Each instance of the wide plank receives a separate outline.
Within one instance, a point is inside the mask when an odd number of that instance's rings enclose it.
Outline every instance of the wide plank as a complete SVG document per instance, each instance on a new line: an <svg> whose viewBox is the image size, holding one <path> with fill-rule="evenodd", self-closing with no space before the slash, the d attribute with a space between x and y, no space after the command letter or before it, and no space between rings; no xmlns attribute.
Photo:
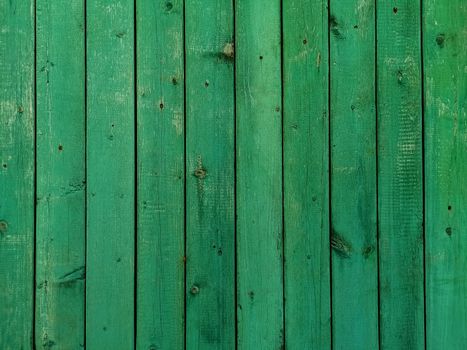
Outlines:
<svg viewBox="0 0 467 350"><path fill-rule="evenodd" d="M233 28L233 0L194 0L186 2L185 14L186 52L186 233L187 270L186 281L186 349L233 349L235 345L235 245L234 162L235 155L234 140L234 59Z"/></svg>
<svg viewBox="0 0 467 350"><path fill-rule="evenodd" d="M466 27L467 3L461 0L443 1L425 0L423 4L423 36L425 104L425 174L426 222L426 298L427 315L426 326L427 349L467 349L467 227L467 68L467 32Z"/></svg>
<svg viewBox="0 0 467 350"><path fill-rule="evenodd" d="M39 0L36 3L37 76L37 151L36 276L36 299L35 338L36 346L45 348L50 347L69 349L78 349L84 345L85 261L85 70L84 1L61 3Z"/></svg>
<svg viewBox="0 0 467 350"><path fill-rule="evenodd" d="M424 349L424 325L423 200L422 126L422 111L420 25L420 0L402 2L394 0L389 1L377 0L377 95L378 125L378 210L379 232L380 310L380 349Z"/></svg>
<svg viewBox="0 0 467 350"><path fill-rule="evenodd" d="M329 116L328 105L328 18L327 1L319 0L292 0L283 2L283 50L284 128L283 132L284 152L284 220L285 238L284 243L285 275L284 285L285 295L285 330L287 349L330 349L331 343L330 272L329 220L328 131Z"/></svg>
<svg viewBox="0 0 467 350"><path fill-rule="evenodd" d="M134 288L135 204L135 132L134 69L134 1L126 0L87 0L87 23L87 221L86 315L86 348L91 350L103 349L128 350L134 348Z"/></svg>
<svg viewBox="0 0 467 350"><path fill-rule="evenodd" d="M283 297L283 229L282 210L283 206L282 187L282 116L281 37L281 5L279 0L260 0L256 1L238 0L236 4L236 115L237 184L237 302L238 332L237 337L238 349L280 349L284 346Z"/></svg>
<svg viewBox="0 0 467 350"><path fill-rule="evenodd" d="M34 171L35 147L34 139L35 119L34 108L34 1L30 0L0 1L0 160L0 310L0 348L5 350L32 349L33 325L34 225Z"/></svg>

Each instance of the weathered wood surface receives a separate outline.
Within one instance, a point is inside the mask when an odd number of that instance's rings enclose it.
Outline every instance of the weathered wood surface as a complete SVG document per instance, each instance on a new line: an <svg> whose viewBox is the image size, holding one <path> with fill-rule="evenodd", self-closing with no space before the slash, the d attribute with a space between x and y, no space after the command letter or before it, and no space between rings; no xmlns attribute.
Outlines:
<svg viewBox="0 0 467 350"><path fill-rule="evenodd" d="M466 30L467 7L462 0L371 1L367 0L158 0L79 0L66 3L44 0L5 0L0 3L0 349L171 349L467 349L466 206L467 191Z"/></svg>

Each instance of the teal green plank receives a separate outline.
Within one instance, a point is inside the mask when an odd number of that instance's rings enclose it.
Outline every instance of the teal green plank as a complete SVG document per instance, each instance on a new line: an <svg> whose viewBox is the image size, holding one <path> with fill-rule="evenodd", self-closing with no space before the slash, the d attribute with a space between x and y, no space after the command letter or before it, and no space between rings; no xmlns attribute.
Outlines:
<svg viewBox="0 0 467 350"><path fill-rule="evenodd" d="M233 8L231 0L192 0L186 2L185 14L186 52L186 170L186 202L187 208L186 239L187 259L186 294L186 349L233 349L235 345L235 267L234 248L235 244L234 179L234 95Z"/></svg>
<svg viewBox="0 0 467 350"><path fill-rule="evenodd" d="M331 116L331 202L332 288L332 325L334 349L378 349L378 275L377 242L376 151L375 72L375 9L373 1L347 1L332 1L330 5L330 61L331 97L330 102Z"/></svg>
<svg viewBox="0 0 467 350"><path fill-rule="evenodd" d="M87 224L86 349L132 349L134 342L134 275L135 205L134 201L135 187L135 154L134 75L134 2L129 0L109 1L87 0L87 90L88 96L87 115Z"/></svg>
<svg viewBox="0 0 467 350"><path fill-rule="evenodd" d="M378 0L377 5L377 28L378 144L378 178L380 289L380 325L381 349L424 349L424 282L423 259L423 216L422 139L421 81L420 14L420 1L386 1Z"/></svg>
<svg viewBox="0 0 467 350"><path fill-rule="evenodd" d="M271 1L261 0L256 1L238 0L236 4L236 91L237 113L237 276L238 349L281 349L284 344L283 304L282 182L281 49L280 0Z"/></svg>
<svg viewBox="0 0 467 350"><path fill-rule="evenodd" d="M319 0L292 0L283 2L284 66L284 195L285 253L285 327L287 348L300 350L307 349L330 349L331 336L330 311L329 227L328 170L328 20L327 1Z"/></svg>
<svg viewBox="0 0 467 350"><path fill-rule="evenodd" d="M136 6L137 30L138 136L138 189L137 312L137 349L182 349L184 340L184 140L184 85L183 52L183 0L169 2L138 0Z"/></svg>
<svg viewBox="0 0 467 350"><path fill-rule="evenodd" d="M53 346L66 349L78 349L84 347L84 288L85 266L85 104L84 5L83 1L60 3L38 0L36 3L37 39L37 162L36 297L35 342L37 347L47 349Z"/></svg>
<svg viewBox="0 0 467 350"><path fill-rule="evenodd" d="M447 1L425 0L423 4L424 32L425 129L426 219L426 271L427 349L467 349L467 257L465 253L467 248L466 228L467 218L467 119L466 105L467 99L467 72L466 68L467 56L467 34L466 29L467 5L463 0Z"/></svg>
<svg viewBox="0 0 467 350"><path fill-rule="evenodd" d="M4 350L32 349L33 305L34 208L34 6L33 1L25 0L21 1L0 1L0 167L0 255L1 259L0 270L0 348Z"/></svg>

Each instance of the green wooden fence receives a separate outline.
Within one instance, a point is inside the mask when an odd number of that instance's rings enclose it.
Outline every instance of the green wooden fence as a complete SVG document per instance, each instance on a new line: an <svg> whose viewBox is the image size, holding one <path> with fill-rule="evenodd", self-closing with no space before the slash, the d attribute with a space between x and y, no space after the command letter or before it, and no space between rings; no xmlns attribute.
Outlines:
<svg viewBox="0 0 467 350"><path fill-rule="evenodd" d="M467 2L460 0L0 0L0 348L4 350L59 349L124 350L232 349L467 350Z"/></svg>

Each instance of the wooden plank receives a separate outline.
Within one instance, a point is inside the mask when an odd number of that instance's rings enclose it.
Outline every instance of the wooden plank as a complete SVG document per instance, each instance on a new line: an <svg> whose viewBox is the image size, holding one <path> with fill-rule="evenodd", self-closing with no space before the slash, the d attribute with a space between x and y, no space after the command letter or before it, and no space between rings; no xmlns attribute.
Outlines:
<svg viewBox="0 0 467 350"><path fill-rule="evenodd" d="M237 250L238 349L278 349L284 346L283 303L283 268L282 175L281 36L280 1L246 1L236 1L236 52L237 150Z"/></svg>
<svg viewBox="0 0 467 350"><path fill-rule="evenodd" d="M465 23L467 15L467 4L463 0L445 1L425 0L423 4L424 32L425 97L426 203L426 267L427 349L460 349L467 348L467 291L467 258L465 252L467 248L466 228L467 216L467 116L466 108L467 96L467 72L466 68L467 56L467 33Z"/></svg>
<svg viewBox="0 0 467 350"><path fill-rule="evenodd" d="M0 270L0 348L5 350L32 349L33 303L34 207L34 28L34 1L0 1L0 186L0 255L1 259Z"/></svg>
<svg viewBox="0 0 467 350"><path fill-rule="evenodd" d="M185 30L186 36L186 154L187 158L186 199L187 210L186 245L187 252L186 301L186 349L233 349L235 345L235 262L234 161L234 95L233 8L231 0L194 0L186 2Z"/></svg>
<svg viewBox="0 0 467 350"><path fill-rule="evenodd" d="M43 348L55 347L68 349L84 347L84 297L85 257L85 102L84 5L83 1L60 3L38 0L36 4L37 32L37 174L36 284L36 326L35 338L36 346Z"/></svg>
<svg viewBox="0 0 467 350"><path fill-rule="evenodd" d="M168 2L136 1L137 29L138 136L138 186L137 303L137 349L182 349L184 341L184 225L184 100L183 35L183 0Z"/></svg>
<svg viewBox="0 0 467 350"><path fill-rule="evenodd" d="M378 145L378 176L380 291L380 311L381 349L424 349L424 282L423 259L423 208L421 76L420 33L420 1L388 1L378 0L377 5L377 27Z"/></svg>
<svg viewBox="0 0 467 350"><path fill-rule="evenodd" d="M378 349L378 267L377 252L376 139L375 86L375 12L374 1L333 1L330 5L330 57L331 101L331 220L332 270L332 318L333 348L338 349Z"/></svg>
<svg viewBox="0 0 467 350"><path fill-rule="evenodd" d="M134 345L134 277L135 205L134 201L135 187L135 153L134 76L134 2L129 0L105 1L87 0L87 90L88 94L87 123L87 229L86 340L88 349L132 349Z"/></svg>
<svg viewBox="0 0 467 350"><path fill-rule="evenodd" d="M319 0L293 0L283 2L284 66L284 207L285 245L285 330L288 349L330 349L331 336L330 311L329 229L328 168L328 18L327 1Z"/></svg>

